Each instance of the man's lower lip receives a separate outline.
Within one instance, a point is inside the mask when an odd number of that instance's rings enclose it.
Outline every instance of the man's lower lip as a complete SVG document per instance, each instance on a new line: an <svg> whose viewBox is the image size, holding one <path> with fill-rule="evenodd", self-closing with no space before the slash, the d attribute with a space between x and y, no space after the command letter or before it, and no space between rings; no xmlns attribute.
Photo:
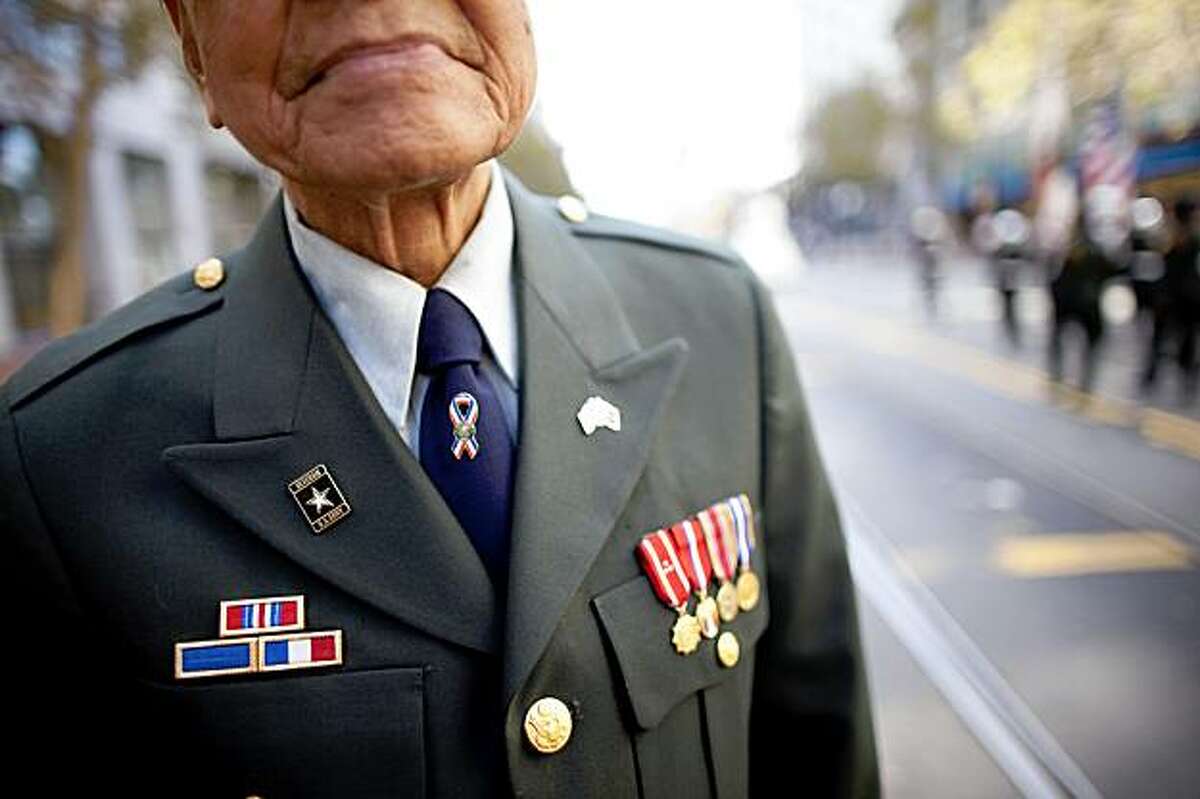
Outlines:
<svg viewBox="0 0 1200 799"><path fill-rule="evenodd" d="M409 70L436 69L449 63L451 59L441 48L432 43L420 43L382 50L366 51L354 54L336 64L325 72L317 83L322 82L332 77L345 77L360 79L397 70Z"/></svg>

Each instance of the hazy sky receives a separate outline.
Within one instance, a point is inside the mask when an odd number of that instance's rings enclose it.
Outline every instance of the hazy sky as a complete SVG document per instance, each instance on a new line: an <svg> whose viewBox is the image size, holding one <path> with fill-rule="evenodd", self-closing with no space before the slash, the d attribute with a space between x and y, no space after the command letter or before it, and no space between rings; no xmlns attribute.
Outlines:
<svg viewBox="0 0 1200 799"><path fill-rule="evenodd" d="M887 31L896 0L757 0L751 3L731 3L726 0L609 0L603 3L575 3L558 0L529 0L539 51L539 99L547 126L565 149L565 160L576 184L596 209L649 222L699 229L721 195L765 187L792 174L799 163L796 132L808 82L826 83L842 73L849 78L865 68L886 72L895 61ZM802 42L813 42L813 34L826 45L806 64Z"/></svg>

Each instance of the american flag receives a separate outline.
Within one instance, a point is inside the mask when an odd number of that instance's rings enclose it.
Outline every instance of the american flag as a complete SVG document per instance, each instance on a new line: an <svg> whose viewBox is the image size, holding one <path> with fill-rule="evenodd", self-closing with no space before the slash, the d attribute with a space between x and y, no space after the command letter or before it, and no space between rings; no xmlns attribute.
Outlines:
<svg viewBox="0 0 1200 799"><path fill-rule="evenodd" d="M1136 179L1136 143L1124 129L1119 98L1115 94L1093 105L1084 127L1079 149L1079 162L1081 185L1084 193L1096 186L1111 186L1121 189L1128 197L1133 195Z"/></svg>

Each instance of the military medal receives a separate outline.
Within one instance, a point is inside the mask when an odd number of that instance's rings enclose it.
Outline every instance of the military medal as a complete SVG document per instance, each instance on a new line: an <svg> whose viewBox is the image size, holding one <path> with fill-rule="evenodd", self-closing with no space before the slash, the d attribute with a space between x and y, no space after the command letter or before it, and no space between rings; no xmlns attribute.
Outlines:
<svg viewBox="0 0 1200 799"><path fill-rule="evenodd" d="M744 611L752 610L759 601L761 589L758 577L751 570L751 555L756 544L754 534L752 514L748 498L743 494L725 501L724 505L732 516L736 533L739 558L739 573L736 586L739 608Z"/></svg>
<svg viewBox="0 0 1200 799"><path fill-rule="evenodd" d="M672 628L672 643L679 654L690 654L696 650L701 638L701 626L697 618L687 612L688 597L691 588L688 577L678 557L670 537L665 530L660 529L643 536L637 550L638 559L656 594L666 605L676 611L678 617Z"/></svg>
<svg viewBox="0 0 1200 799"><path fill-rule="evenodd" d="M736 538L731 525L721 523L717 513L710 507L699 513L696 518L702 529L714 575L720 585L715 598L721 620L725 622L733 621L738 612L738 602L736 589L732 581L736 572L737 560Z"/></svg>
<svg viewBox="0 0 1200 799"><path fill-rule="evenodd" d="M740 657L740 644L733 632L725 631L721 635L717 642L717 651L718 659L722 666L727 668L731 668L736 665Z"/></svg>
<svg viewBox="0 0 1200 799"><path fill-rule="evenodd" d="M705 638L713 639L719 634L719 615L716 601L708 595L707 587L711 578L712 568L701 528L690 520L685 520L672 526L670 531L680 562L697 597L696 617L701 625L701 631Z"/></svg>

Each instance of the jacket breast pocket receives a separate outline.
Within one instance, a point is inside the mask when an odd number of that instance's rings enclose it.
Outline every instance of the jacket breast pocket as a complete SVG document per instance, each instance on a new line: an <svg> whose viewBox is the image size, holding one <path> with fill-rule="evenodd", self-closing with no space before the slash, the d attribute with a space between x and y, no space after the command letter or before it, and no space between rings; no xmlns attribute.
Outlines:
<svg viewBox="0 0 1200 799"><path fill-rule="evenodd" d="M768 610L765 593L755 609L739 613L733 621L721 624L721 631L733 633L741 651L736 665L726 668L717 657L716 640L704 639L694 653L680 656L671 644L672 614L657 600L646 578L638 577L593 598L592 604L617 662L620 682L636 728L633 732L644 796L710 795L733 796L744 794L745 774L750 699L753 683L754 647L768 623Z"/></svg>
<svg viewBox="0 0 1200 799"><path fill-rule="evenodd" d="M389 668L380 670L251 679L230 683L148 686L151 713L170 734L168 744L176 749L170 758L188 771L163 789L169 795L214 795L279 797L424 796L425 788L423 725L423 671L418 668Z"/></svg>

